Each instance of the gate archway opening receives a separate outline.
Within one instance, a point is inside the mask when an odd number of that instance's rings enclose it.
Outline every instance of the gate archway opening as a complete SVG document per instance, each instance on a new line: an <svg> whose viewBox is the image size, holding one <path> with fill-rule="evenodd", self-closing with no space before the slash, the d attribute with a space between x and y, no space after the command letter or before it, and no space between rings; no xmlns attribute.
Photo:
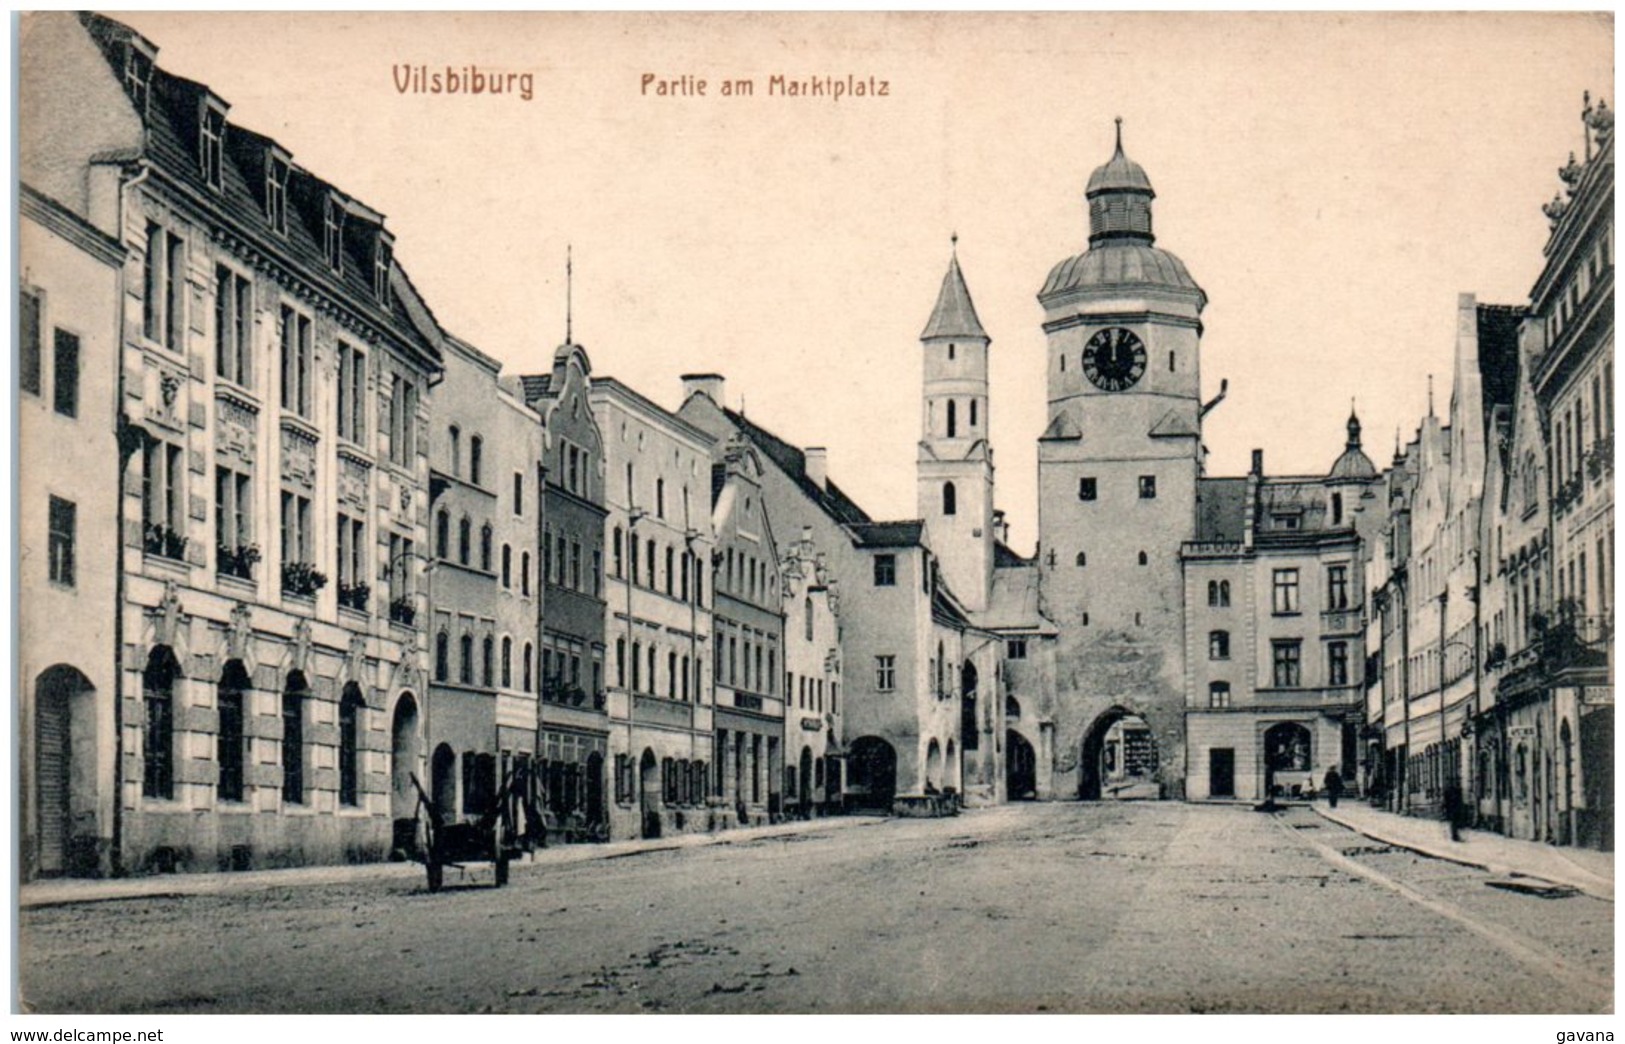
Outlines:
<svg viewBox="0 0 1625 1044"><path fill-rule="evenodd" d="M1159 752L1152 729L1145 719L1121 706L1106 711L1096 719L1084 736L1079 765L1078 797L1083 800L1104 800L1154 799L1161 796L1158 780Z"/></svg>
<svg viewBox="0 0 1625 1044"><path fill-rule="evenodd" d="M1036 754L1031 744L1016 729L1008 729L1006 736L1006 767L1007 799L1013 801L1027 801L1036 800Z"/></svg>
<svg viewBox="0 0 1625 1044"><path fill-rule="evenodd" d="M75 852L73 829L75 807L84 808L93 803L95 750L95 688L86 676L75 667L59 664L42 671L35 682L34 791L35 872L45 875L95 872L94 859Z"/></svg>
<svg viewBox="0 0 1625 1044"><path fill-rule="evenodd" d="M892 808L896 790L896 752L886 740L866 735L852 742L848 762L847 799L850 808L889 813Z"/></svg>
<svg viewBox="0 0 1625 1044"><path fill-rule="evenodd" d="M1267 797L1297 797L1310 791L1314 788L1311 732L1307 727L1298 722L1280 722L1267 729L1264 735L1265 793Z"/></svg>
<svg viewBox="0 0 1625 1044"><path fill-rule="evenodd" d="M411 819L415 812L417 799L412 779L419 766L420 746L418 731L419 714L416 700L411 693L403 693L397 701L393 715L391 730L391 817L395 820Z"/></svg>

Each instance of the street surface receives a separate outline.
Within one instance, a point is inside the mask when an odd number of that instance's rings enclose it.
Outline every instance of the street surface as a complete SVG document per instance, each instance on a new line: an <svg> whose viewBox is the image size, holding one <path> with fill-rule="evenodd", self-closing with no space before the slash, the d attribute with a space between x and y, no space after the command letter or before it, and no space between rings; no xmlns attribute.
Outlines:
<svg viewBox="0 0 1625 1044"><path fill-rule="evenodd" d="M493 890L487 865L431 896L420 875L218 895L144 898L23 910L20 925L21 995L34 1010L64 1012L1591 1012L1611 1010L1613 904L1586 896L1545 897L1487 886L1493 874L1383 846L1298 807L1274 817L1238 807L1137 803L1011 805L944 820L885 820L773 839L735 833L726 843L535 867L517 864L509 887Z"/></svg>

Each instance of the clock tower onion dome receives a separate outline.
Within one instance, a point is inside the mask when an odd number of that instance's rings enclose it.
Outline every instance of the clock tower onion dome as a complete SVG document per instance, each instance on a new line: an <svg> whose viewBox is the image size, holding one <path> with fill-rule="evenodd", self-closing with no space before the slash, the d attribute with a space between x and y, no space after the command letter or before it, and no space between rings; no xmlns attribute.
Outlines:
<svg viewBox="0 0 1625 1044"><path fill-rule="evenodd" d="M1164 289L1196 294L1198 310L1205 306L1206 297L1177 256L1155 246L1151 204L1156 194L1143 168L1124 153L1120 118L1117 122L1116 148L1111 158L1091 174L1085 191L1090 221L1089 249L1054 266L1039 296L1041 301L1065 297L1075 291L1106 287Z"/></svg>

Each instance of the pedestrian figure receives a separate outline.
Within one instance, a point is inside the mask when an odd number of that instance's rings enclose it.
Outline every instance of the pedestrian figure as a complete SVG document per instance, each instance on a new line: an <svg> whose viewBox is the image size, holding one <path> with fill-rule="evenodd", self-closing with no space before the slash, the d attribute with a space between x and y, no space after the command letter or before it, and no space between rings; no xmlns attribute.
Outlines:
<svg viewBox="0 0 1625 1044"><path fill-rule="evenodd" d="M1343 780L1336 766L1332 766L1326 773L1323 780L1324 787L1330 808L1336 808L1343 789Z"/></svg>
<svg viewBox="0 0 1625 1044"><path fill-rule="evenodd" d="M1465 810L1465 805L1461 788L1458 782L1451 781L1444 787L1444 813L1449 826L1450 840L1461 841L1460 833Z"/></svg>

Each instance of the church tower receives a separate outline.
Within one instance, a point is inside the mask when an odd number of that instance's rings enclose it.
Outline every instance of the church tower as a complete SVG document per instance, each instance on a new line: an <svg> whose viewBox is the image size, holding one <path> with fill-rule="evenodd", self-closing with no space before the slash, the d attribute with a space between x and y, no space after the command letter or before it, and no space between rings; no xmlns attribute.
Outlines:
<svg viewBox="0 0 1625 1044"><path fill-rule="evenodd" d="M1177 797L1184 782L1184 638L1180 544L1194 537L1201 449L1199 351L1205 295L1177 257L1155 246L1151 204L1156 195L1143 169L1124 154L1120 119L1115 153L1089 177L1085 195L1089 216L1088 248L1054 267L1038 297L1046 316L1048 425L1038 445L1040 578L1045 611L1059 629L1056 670L1055 793L1089 797L1160 789L1164 796ZM1124 766L1131 745L1137 748L1133 764Z"/></svg>
<svg viewBox="0 0 1625 1044"><path fill-rule="evenodd" d="M921 337L923 351L922 434L918 452L917 479L920 517L926 521L930 541L949 587L965 607L974 612L986 609L992 581L994 466L988 435L988 352L990 340L980 323L958 262L956 236L955 247L934 309Z"/></svg>

